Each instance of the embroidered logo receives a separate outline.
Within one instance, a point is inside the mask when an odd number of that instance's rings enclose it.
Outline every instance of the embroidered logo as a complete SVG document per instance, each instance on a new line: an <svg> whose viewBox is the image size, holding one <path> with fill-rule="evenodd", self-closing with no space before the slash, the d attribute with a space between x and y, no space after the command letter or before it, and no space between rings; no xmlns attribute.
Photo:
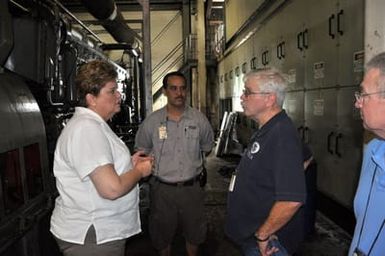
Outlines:
<svg viewBox="0 0 385 256"><path fill-rule="evenodd" d="M247 155L249 159L253 159L253 154L257 154L255 153L259 152L260 148L260 145L256 140L251 146L250 150L248 150Z"/></svg>
<svg viewBox="0 0 385 256"><path fill-rule="evenodd" d="M258 142L254 142L252 145L251 150L250 150L252 154L253 154L257 153L260 149L260 146Z"/></svg>

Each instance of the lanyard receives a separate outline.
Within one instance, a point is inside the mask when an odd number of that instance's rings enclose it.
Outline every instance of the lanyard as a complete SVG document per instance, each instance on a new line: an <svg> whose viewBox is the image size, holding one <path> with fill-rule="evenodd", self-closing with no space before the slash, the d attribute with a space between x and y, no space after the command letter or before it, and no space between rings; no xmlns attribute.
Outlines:
<svg viewBox="0 0 385 256"><path fill-rule="evenodd" d="M365 211L364 216L361 227L357 244L357 248L359 248L360 243L362 235L364 225L366 220L367 212L370 201L374 183L375 178L377 171L378 167L377 165L374 171L369 192L367 199ZM379 236L383 228L385 223L385 219L383 220L378 232L377 233L375 238L371 245L368 253L367 256L369 256L373 248L376 243Z"/></svg>
<svg viewBox="0 0 385 256"><path fill-rule="evenodd" d="M158 129L158 133L159 139L162 139L162 142L159 154L159 156L156 162L155 170L154 174L155 176L159 176L159 167L161 160L162 157L164 144L166 139L167 139L168 134L168 118L167 115L165 121L161 122L159 127Z"/></svg>

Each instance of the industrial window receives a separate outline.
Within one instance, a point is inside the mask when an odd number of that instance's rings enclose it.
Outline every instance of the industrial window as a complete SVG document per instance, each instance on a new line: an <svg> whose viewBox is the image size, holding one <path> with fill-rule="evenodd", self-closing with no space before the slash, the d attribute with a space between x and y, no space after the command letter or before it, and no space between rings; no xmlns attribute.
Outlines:
<svg viewBox="0 0 385 256"><path fill-rule="evenodd" d="M14 210L18 208L23 205L24 201L22 178L19 157L19 149L15 149L10 151L6 152L0 154L0 166L1 182L2 198L1 198L5 215L10 214Z"/></svg>
<svg viewBox="0 0 385 256"><path fill-rule="evenodd" d="M222 84L224 80L224 76L222 74L220 77L220 81Z"/></svg>
<svg viewBox="0 0 385 256"><path fill-rule="evenodd" d="M40 153L39 144L35 143L36 144L29 145L24 147L24 156L26 176L27 185L29 198L33 198L43 192L43 184L42 169L40 157Z"/></svg>
<svg viewBox="0 0 385 256"><path fill-rule="evenodd" d="M233 71L232 69L229 73L229 78L232 79L233 77Z"/></svg>

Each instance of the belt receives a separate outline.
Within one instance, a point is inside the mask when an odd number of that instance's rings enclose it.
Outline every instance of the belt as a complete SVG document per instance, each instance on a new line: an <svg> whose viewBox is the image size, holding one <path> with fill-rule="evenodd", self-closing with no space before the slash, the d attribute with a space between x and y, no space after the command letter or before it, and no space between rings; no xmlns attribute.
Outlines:
<svg viewBox="0 0 385 256"><path fill-rule="evenodd" d="M198 179L199 175L188 180L179 182L170 182L162 180L157 177L155 177L155 181L159 182L159 183L171 186L177 186L175 187L182 186L193 186Z"/></svg>

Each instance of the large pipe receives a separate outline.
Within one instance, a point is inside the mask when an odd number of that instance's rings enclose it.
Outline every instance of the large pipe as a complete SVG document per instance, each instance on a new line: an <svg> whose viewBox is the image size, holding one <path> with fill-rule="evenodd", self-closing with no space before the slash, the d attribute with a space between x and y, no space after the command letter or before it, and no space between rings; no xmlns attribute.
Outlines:
<svg viewBox="0 0 385 256"><path fill-rule="evenodd" d="M138 49L140 46L141 37L126 24L122 15L115 4L114 0L81 0L84 5L93 16L99 20L103 21L103 25L106 29L111 35L118 43L126 43L134 49Z"/></svg>

